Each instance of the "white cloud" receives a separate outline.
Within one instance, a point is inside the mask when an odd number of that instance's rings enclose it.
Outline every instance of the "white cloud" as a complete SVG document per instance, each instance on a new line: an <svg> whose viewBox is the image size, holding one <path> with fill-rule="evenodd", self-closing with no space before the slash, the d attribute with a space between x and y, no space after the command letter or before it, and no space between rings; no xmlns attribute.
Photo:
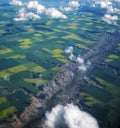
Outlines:
<svg viewBox="0 0 120 128"><path fill-rule="evenodd" d="M93 117L88 113L84 111L82 111L76 106L72 104L67 104L66 106L58 105L54 107L51 111L52 112L47 112L46 115L46 119L44 125L45 128L62 128L60 127L69 128L99 128L98 124L95 118Z"/></svg>
<svg viewBox="0 0 120 128"><path fill-rule="evenodd" d="M10 81L10 77L11 76L8 75L4 76L3 80L4 79L6 81Z"/></svg>
<svg viewBox="0 0 120 128"><path fill-rule="evenodd" d="M87 64L89 66L92 64L88 59Z"/></svg>
<svg viewBox="0 0 120 128"><path fill-rule="evenodd" d="M99 2L99 3L102 9L103 8L107 8L111 5L113 4L109 1L103 1Z"/></svg>
<svg viewBox="0 0 120 128"><path fill-rule="evenodd" d="M22 6L24 4L19 0L13 0L9 3L12 5L17 5Z"/></svg>
<svg viewBox="0 0 120 128"><path fill-rule="evenodd" d="M98 5L102 8L107 8L107 7L112 5L112 2L109 0L101 0L95 1L97 0L92 0L91 3L92 4L94 4L96 8L96 5Z"/></svg>
<svg viewBox="0 0 120 128"><path fill-rule="evenodd" d="M83 65L78 66L78 69L83 72L87 71L87 66L85 64L81 64Z"/></svg>
<svg viewBox="0 0 120 128"><path fill-rule="evenodd" d="M88 60L86 63L85 60L80 56L82 55L78 55L78 57L76 57L73 53L74 50L72 46L70 46L65 49L65 53L69 54L69 58L68 56L69 60L73 61L77 63L77 66L78 70L82 72L83 73L87 71L90 67L91 66L91 62Z"/></svg>
<svg viewBox="0 0 120 128"><path fill-rule="evenodd" d="M28 12L24 9L26 8L23 8L19 10L18 14L18 18L14 18L15 21L22 21L29 20L30 19L35 20L40 18L40 16L35 14L32 12Z"/></svg>
<svg viewBox="0 0 120 128"><path fill-rule="evenodd" d="M39 5L38 1L29 1L27 4L27 8L38 8Z"/></svg>
<svg viewBox="0 0 120 128"><path fill-rule="evenodd" d="M89 78L85 75L84 76L84 80L87 80L88 82Z"/></svg>
<svg viewBox="0 0 120 128"><path fill-rule="evenodd" d="M23 21L31 19L35 20L40 18L40 14L44 14L43 13L51 18L60 19L58 18L67 19L67 16L63 14L58 10L55 8L47 8L39 3L37 0L30 0L32 1L22 3L21 1L17 0L12 0L10 3L13 5L20 5L18 6L24 5L24 9L22 8L21 7L19 11L18 12L18 17L13 19L16 21ZM35 12L33 14L32 10L33 11ZM31 12L29 12L30 10Z"/></svg>
<svg viewBox="0 0 120 128"><path fill-rule="evenodd" d="M99 1L94 1L94 5L100 5L101 8L106 8L107 10L106 9L107 13L113 13L120 14L120 9L119 9L116 7L117 5L113 2L117 1L118 2L119 1L120 4L120 1L118 0L118 1L116 0L111 1L113 0L101 0Z"/></svg>
<svg viewBox="0 0 120 128"><path fill-rule="evenodd" d="M103 18L102 16L103 21L107 23L108 24L110 24L117 25L117 21L119 20L117 15L120 14L120 9L118 9L116 4L115 3L114 4L115 0L102 0L95 2L96 6L97 4L100 5L101 8L105 8L106 10L106 14L104 14Z"/></svg>
<svg viewBox="0 0 120 128"><path fill-rule="evenodd" d="M80 5L78 1L71 1L67 4L71 7L78 8Z"/></svg>
<svg viewBox="0 0 120 128"><path fill-rule="evenodd" d="M76 58L72 52L69 57L70 60L72 61L76 61Z"/></svg>
<svg viewBox="0 0 120 128"><path fill-rule="evenodd" d="M63 8L62 9L62 10L67 11L72 11L72 8L70 7L65 7Z"/></svg>
<svg viewBox="0 0 120 128"><path fill-rule="evenodd" d="M93 7L96 7L96 4L93 3L89 6Z"/></svg>
<svg viewBox="0 0 120 128"><path fill-rule="evenodd" d="M84 59L80 56L78 56L76 60L79 64L83 64L84 63Z"/></svg>
<svg viewBox="0 0 120 128"><path fill-rule="evenodd" d="M73 53L73 48L74 47L70 46L65 49L65 53L69 53L67 54Z"/></svg>
<svg viewBox="0 0 120 128"><path fill-rule="evenodd" d="M109 12L107 13L115 13L120 14L120 9L116 8L113 8L113 6L109 6L107 11Z"/></svg>
<svg viewBox="0 0 120 128"><path fill-rule="evenodd" d="M32 8L36 10L38 14L39 13L40 14L44 12L46 8L42 5L37 2L39 1L29 1L26 6L27 6L28 9Z"/></svg>
<svg viewBox="0 0 120 128"><path fill-rule="evenodd" d="M61 9L65 11L70 11L78 9L78 8L80 5L78 1L70 1L69 3L68 1L68 6L63 8Z"/></svg>
<svg viewBox="0 0 120 128"><path fill-rule="evenodd" d="M18 14L18 18L14 18L15 21L22 21L26 20L26 12L24 8L23 8L19 10Z"/></svg>
<svg viewBox="0 0 120 128"><path fill-rule="evenodd" d="M86 63L83 58L79 55L76 60L76 61L78 64L78 70L84 72L86 72L89 67L90 69L91 62L88 60Z"/></svg>
<svg viewBox="0 0 120 128"><path fill-rule="evenodd" d="M32 12L28 12L27 14L26 12L26 17L29 19L34 19L32 20L40 19L40 16L36 14L35 14Z"/></svg>
<svg viewBox="0 0 120 128"><path fill-rule="evenodd" d="M67 19L67 16L63 14L58 10L54 8L49 8L47 9L46 10L46 15L47 15L52 18L56 18L59 19L57 18Z"/></svg>
<svg viewBox="0 0 120 128"><path fill-rule="evenodd" d="M113 15L113 16L109 14L105 14L103 18L102 18L104 22L108 23L109 24L117 25L118 17L117 15Z"/></svg>
<svg viewBox="0 0 120 128"><path fill-rule="evenodd" d="M16 21L23 21L31 19L35 20L40 18L40 14L42 14L46 15L51 18L60 19L58 18L67 19L67 16L62 13L62 12L55 8L47 8L39 3L37 0L31 0L27 2L23 2L19 0L11 0L10 4L15 5L16 5L20 6L20 10L18 12L18 17L13 19ZM117 14L120 14L120 9L116 8L118 7L113 6L113 1L111 0L99 0L101 1L92 0L91 4L96 5L100 5L101 8L106 8L106 13L109 13L103 16L105 17L102 18L105 22L109 24L113 24L116 25L117 23L118 18ZM62 10L67 11L71 11L75 9L79 9L78 8L80 5L78 1L77 0L73 0L69 2L68 1L67 7L62 8ZM24 4L25 12L19 12L22 10L21 6L22 8ZM34 9L34 13L32 12L28 12L33 10L30 9ZM112 12L112 15L115 15L113 16L107 16L108 14L111 15Z"/></svg>

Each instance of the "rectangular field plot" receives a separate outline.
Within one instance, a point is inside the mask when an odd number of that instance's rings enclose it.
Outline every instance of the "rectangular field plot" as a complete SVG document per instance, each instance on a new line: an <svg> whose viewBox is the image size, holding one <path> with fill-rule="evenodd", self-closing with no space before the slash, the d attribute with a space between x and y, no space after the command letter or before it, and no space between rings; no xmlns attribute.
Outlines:
<svg viewBox="0 0 120 128"><path fill-rule="evenodd" d="M110 91L113 95L120 96L120 92L119 94L120 90L120 87L118 86L116 86L102 79L97 77L96 79L100 84L105 86L106 90L107 88L109 92Z"/></svg>
<svg viewBox="0 0 120 128"><path fill-rule="evenodd" d="M14 108L12 108L14 111L12 112L16 111L16 113L19 117L21 113L22 113L26 106L28 106L30 104L30 100L31 100L29 95L25 94L24 92L20 90L21 91L17 91L13 94L9 94L7 97L8 101L12 104L14 105L15 109L15 111Z"/></svg>
<svg viewBox="0 0 120 128"><path fill-rule="evenodd" d="M5 76L9 76L13 74L19 73L20 72L28 70L26 69L28 68L22 65L17 65L19 66L16 66L9 68L5 70L0 71L0 78L4 78Z"/></svg>
<svg viewBox="0 0 120 128"><path fill-rule="evenodd" d="M6 120L6 119L10 120L9 116L12 115L14 115L12 114L16 112L16 108L13 106L10 107L5 109L1 111L0 112L0 122Z"/></svg>
<svg viewBox="0 0 120 128"><path fill-rule="evenodd" d="M62 37L63 39L67 39L66 40L71 38L72 39L80 41L86 44L94 44L94 42L90 40L88 40L82 37L80 37L77 35L73 33L67 32L68 35Z"/></svg>
<svg viewBox="0 0 120 128"><path fill-rule="evenodd" d="M19 63L12 59L0 59L0 71L1 71L8 68L15 66L17 66Z"/></svg>
<svg viewBox="0 0 120 128"><path fill-rule="evenodd" d="M69 62L67 58L64 56L60 54L64 52L63 51L59 49L51 50L47 48L43 48L43 50L53 55L50 56L54 58L55 58L60 61L64 63L68 63Z"/></svg>
<svg viewBox="0 0 120 128"><path fill-rule="evenodd" d="M26 70L37 73L41 73L46 71L46 69L37 64L33 62L30 62L23 65L28 69Z"/></svg>
<svg viewBox="0 0 120 128"><path fill-rule="evenodd" d="M44 69L44 68L40 66L35 66L37 67L32 67L29 71L37 73L41 73L46 71L46 69Z"/></svg>
<svg viewBox="0 0 120 128"><path fill-rule="evenodd" d="M111 54L103 61L107 63L117 60L115 59L120 59L120 56L112 54Z"/></svg>
<svg viewBox="0 0 120 128"><path fill-rule="evenodd" d="M62 19L61 15L55 18L43 12L45 14L40 15L41 19L36 19L28 14L27 11L38 13L33 9L26 8L27 3L23 0L22 0L23 6L9 4L8 1L1 0L0 5L1 15L0 20L0 128L3 123L9 128L9 123L16 121L19 125L17 117L23 124L23 125L32 121L35 121L35 125L29 125L33 128L37 128L38 120L41 123L42 114L49 109L55 104L59 103L64 104L71 102L71 101L83 110L88 112L96 118L101 128L109 127L110 123L109 118L114 125L114 115L115 110L120 108L115 104L119 104L120 90L120 44L119 35L120 29L119 20L114 21L119 23L115 25L105 23L102 18L106 9L101 10L88 6L86 0L80 3L81 6L75 9L74 6L71 11L63 11L68 18ZM20 18L19 13L24 6L27 10L21 21L15 21L15 18ZM59 10L59 6L55 1L54 7ZM53 4L53 2L48 2L44 1L43 4ZM81 56L84 60L84 62L78 62ZM66 4L63 6L69 5L69 0L65 0ZM80 70L80 67L87 69L85 72ZM118 44L111 41L119 40ZM43 5L46 7L52 7L52 5ZM102 121L106 123L105 126L102 126ZM74 50L68 50L71 46ZM70 59L73 53L74 59ZM24 117L23 112L27 110ZM34 112L38 109L38 113ZM39 109L39 104L42 105ZM18 13L18 16L14 15Z"/></svg>
<svg viewBox="0 0 120 128"><path fill-rule="evenodd" d="M38 86L48 83L48 80L44 80L39 78L26 78L23 80L29 83L33 83L37 85Z"/></svg>
<svg viewBox="0 0 120 128"><path fill-rule="evenodd" d="M12 52L13 52L13 50L9 48L7 48L3 50L0 50L0 55L5 54Z"/></svg>
<svg viewBox="0 0 120 128"><path fill-rule="evenodd" d="M19 55L14 55L7 58L10 59L8 58L16 59L25 59L26 57L27 56L23 55L17 54Z"/></svg>
<svg viewBox="0 0 120 128"><path fill-rule="evenodd" d="M12 75L13 74L6 70L2 70L4 71L0 71L0 78L4 78L4 77Z"/></svg>
<svg viewBox="0 0 120 128"><path fill-rule="evenodd" d="M103 79L105 81L109 81L109 84L110 82L113 86L117 87L115 86L119 86L119 77L116 77L116 75L114 71L115 70L110 69L112 68L106 67L107 68L103 67L98 67L100 68L96 68L93 72L92 74L96 77ZM102 74L101 72L102 70Z"/></svg>
<svg viewBox="0 0 120 128"><path fill-rule="evenodd" d="M7 102L7 101L6 97L1 97L0 95L0 105Z"/></svg>
<svg viewBox="0 0 120 128"><path fill-rule="evenodd" d="M7 70L12 73L16 73L21 72L27 70L27 67L26 67L22 65L17 65L19 66L12 67L8 69Z"/></svg>
<svg viewBox="0 0 120 128"><path fill-rule="evenodd" d="M84 102L84 104L90 107L91 107L96 104L100 104L103 103L96 98L91 95L87 94L89 93L80 92L80 96L83 98Z"/></svg>

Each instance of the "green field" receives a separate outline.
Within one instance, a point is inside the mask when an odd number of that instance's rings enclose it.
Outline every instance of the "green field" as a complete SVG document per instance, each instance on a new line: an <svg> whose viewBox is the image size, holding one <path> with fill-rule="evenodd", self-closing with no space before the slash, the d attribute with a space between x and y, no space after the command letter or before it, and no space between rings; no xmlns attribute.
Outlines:
<svg viewBox="0 0 120 128"><path fill-rule="evenodd" d="M13 115L15 114L19 117L26 107L30 105L31 101L31 96L36 96L41 92L40 87L45 85L60 71L62 66L70 62L69 55L65 53L65 49L71 45L74 49L73 54L77 56L83 55L90 49L95 46L101 35L106 32L112 33L112 25L107 25L102 22L100 16L93 17L93 12L78 12L79 15L74 16L72 13L68 20L64 19L53 20L55 19L33 20L26 22L16 22L12 20L14 16L12 11L10 12L6 11L5 13L1 13L0 24L0 124L7 121L9 122L13 121ZM120 46L120 42L118 42L118 46L106 56L102 61L100 65L95 66L91 73L88 80L80 84L81 90L79 93L79 106L83 105L82 108L87 111L93 114L97 118L99 122L104 122L107 120L111 122L112 128L119 116L117 112L120 106ZM86 18L80 17L81 13L86 16ZM119 25L116 29L116 33L120 29ZM17 9L12 8L15 13ZM103 116L105 119L100 118ZM113 117L110 115L116 115ZM95 58L90 58L91 60Z"/></svg>

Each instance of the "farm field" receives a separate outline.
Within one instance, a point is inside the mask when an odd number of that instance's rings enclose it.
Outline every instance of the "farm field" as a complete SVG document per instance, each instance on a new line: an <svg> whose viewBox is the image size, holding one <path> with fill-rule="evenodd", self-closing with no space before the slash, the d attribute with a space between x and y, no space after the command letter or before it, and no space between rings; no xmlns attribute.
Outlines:
<svg viewBox="0 0 120 128"><path fill-rule="evenodd" d="M69 99L67 103L71 102L77 105L81 109L88 112L95 117L101 128L119 128L120 96L120 24L120 19L117 25L112 24L108 24L102 21L102 16L105 12L105 10L100 11L96 11L92 7L85 6L86 2L81 2L81 6L74 10L76 12L65 12L66 18L52 18L46 14L41 14L40 19L29 19L21 21L15 21L15 14L23 7L9 3L13 0L7 0L0 3L0 11L1 15L0 20L0 128L5 128L8 126L12 126L9 128L15 128L15 122L18 118L22 127L21 122L28 128L39 128L41 120L34 122L31 125L30 119L38 114L44 115L47 110L51 109L54 105L63 103L66 96ZM75 82L78 89L72 94L77 97L70 98L71 93L70 92L74 86L70 80L67 76L64 79L66 83L59 90L59 87L51 86L57 81L60 86L61 84L61 75L58 82L56 77L63 71L64 67L71 63L79 63L76 61L80 61L81 66L89 66L89 71L83 67L78 67L80 70L77 77L82 79L79 83ZM53 5L56 9L58 5L52 0L49 6L48 1L38 0L38 2L49 7ZM26 117L25 113L30 113L30 117ZM23 117L28 121L24 122L22 119ZM50 107L46 102L51 102ZM62 4L60 0L57 3ZM33 112L34 106L36 111ZM103 43L99 42L103 39ZM67 1L63 0L63 3ZM80 74L84 74L84 77ZM29 124L26 126L26 122ZM54 78L56 81L53 82ZM50 90L50 85L52 89Z"/></svg>

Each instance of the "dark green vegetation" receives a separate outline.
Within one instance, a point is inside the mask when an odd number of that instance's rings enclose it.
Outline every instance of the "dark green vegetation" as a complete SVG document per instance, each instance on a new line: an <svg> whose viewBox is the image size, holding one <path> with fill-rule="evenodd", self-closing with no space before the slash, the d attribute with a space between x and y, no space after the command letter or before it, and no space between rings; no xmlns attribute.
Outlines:
<svg viewBox="0 0 120 128"><path fill-rule="evenodd" d="M82 88L79 94L81 99L79 102L80 107L82 104L83 109L89 112L97 118L101 127L110 128L114 127L117 128L119 127L119 121L118 121L120 117L119 113L120 111L120 88L119 84L120 80L120 73L119 75L120 69L120 65L119 63L120 59L118 50L119 52L118 48L117 48L112 51L111 51L110 55L106 56L105 60L103 60L102 64L95 67L91 74L89 78L85 83L81 84L82 86ZM111 57L111 61L110 62L106 62L106 60ZM115 63L115 65L111 65L114 63Z"/></svg>
<svg viewBox="0 0 120 128"><path fill-rule="evenodd" d="M20 115L30 103L31 99L30 95L36 96L40 89L37 85L38 79L46 80L49 82L56 74L60 69L58 68L69 62L68 57L69 56L64 53L64 49L69 46L74 46L74 55L83 55L89 49L95 46L99 36L102 34L100 33L108 32L112 33L112 25L107 25L103 23L99 20L99 15L95 16L95 21L92 17L94 13L82 12L87 18L80 18L79 13L75 16L71 15L68 20L57 20L47 19L44 21L35 21L19 22L15 22L12 20L13 12L6 11L3 10L0 24L0 124L7 121L12 121L13 114L17 114L19 118ZM97 118L99 122L102 127L113 128L119 127L120 95L120 45L118 41L118 47L109 53L105 60L103 60L101 64L96 66L93 70L89 76L89 80L86 81L80 85L81 89L77 98L75 98L80 100L77 104L85 110L89 112ZM115 29L117 32L120 28L119 27ZM8 10L12 7L7 6ZM16 9L12 8L13 11L16 11ZM55 101L59 103L55 98ZM50 108L48 107L44 111Z"/></svg>
<svg viewBox="0 0 120 128"><path fill-rule="evenodd" d="M7 98L12 105L16 107L17 110L19 110L17 113L17 115L20 115L21 112L23 112L24 108L30 104L30 99L28 95L27 95L22 91L18 91L14 93L9 95ZM21 106L21 104L22 104L22 105Z"/></svg>
<svg viewBox="0 0 120 128"><path fill-rule="evenodd" d="M27 95L22 91L17 91L12 94L10 94L5 97L0 96L0 123L2 123L6 121L6 120L8 121L12 121L12 115L15 113L19 116L22 111L23 113L24 108L30 104L30 97Z"/></svg>

